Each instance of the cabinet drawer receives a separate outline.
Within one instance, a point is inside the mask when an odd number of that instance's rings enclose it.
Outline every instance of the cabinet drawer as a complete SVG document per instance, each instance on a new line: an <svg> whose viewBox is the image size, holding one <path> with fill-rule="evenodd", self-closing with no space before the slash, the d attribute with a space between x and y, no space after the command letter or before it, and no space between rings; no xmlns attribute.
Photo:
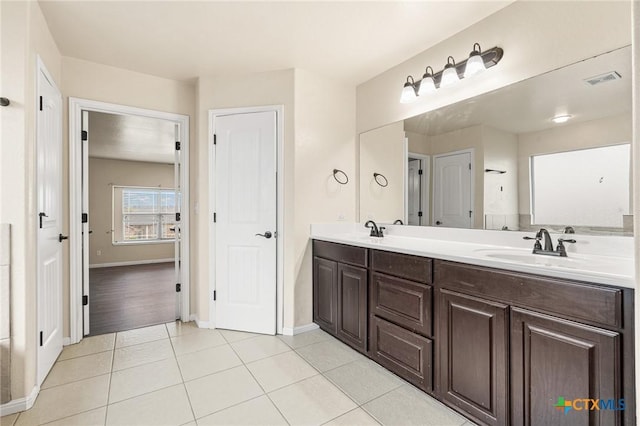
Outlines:
<svg viewBox="0 0 640 426"><path fill-rule="evenodd" d="M423 390L432 392L432 340L413 333L377 317L371 315L371 345L370 356L377 362Z"/></svg>
<svg viewBox="0 0 640 426"><path fill-rule="evenodd" d="M619 289L560 279L499 270L445 261L436 261L434 269L435 281L438 287L461 291L465 293L498 300L514 305L562 316L592 324L604 325L615 328L622 328L622 291Z"/></svg>
<svg viewBox="0 0 640 426"><path fill-rule="evenodd" d="M371 313L426 336L432 336L432 287L430 286L374 272L371 276L370 297Z"/></svg>
<svg viewBox="0 0 640 426"><path fill-rule="evenodd" d="M368 263L367 258L367 249L365 248L346 245L322 241L313 240L313 254L315 256L357 266L367 267Z"/></svg>
<svg viewBox="0 0 640 426"><path fill-rule="evenodd" d="M373 270L415 281L428 284L432 283L432 260L428 258L384 251L373 250L371 254L371 265Z"/></svg>

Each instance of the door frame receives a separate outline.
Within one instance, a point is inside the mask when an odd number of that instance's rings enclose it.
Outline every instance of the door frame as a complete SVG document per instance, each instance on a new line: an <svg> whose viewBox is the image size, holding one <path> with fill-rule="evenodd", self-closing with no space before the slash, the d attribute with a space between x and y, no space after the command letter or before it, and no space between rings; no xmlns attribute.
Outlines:
<svg viewBox="0 0 640 426"><path fill-rule="evenodd" d="M466 153L470 153L470 162L471 166L470 173L470 205L472 212L470 220L470 227L461 229L474 229L476 213L475 208L475 149L473 148L466 149L437 154L432 155L432 164L433 174L435 171L435 162L437 158ZM436 204L434 199L431 208L431 220L434 221L436 214ZM435 174L433 176L433 192L435 195Z"/></svg>
<svg viewBox="0 0 640 426"><path fill-rule="evenodd" d="M181 169L182 198L181 207L181 263L186 266L180 269L181 274L180 319L186 322L190 320L190 228L189 220L190 212L189 165L190 161L189 150L189 115L184 115L103 102L71 97L69 101L69 190L70 274L70 344L77 343L83 339L83 323L82 286L83 282L82 253L82 204L81 181L82 177L81 132L81 123L82 111L98 112L123 115L135 115L149 118L165 120L179 124L182 162Z"/></svg>
<svg viewBox="0 0 640 426"><path fill-rule="evenodd" d="M213 148L213 131L216 117L230 115L255 113L272 111L276 113L276 171L277 175L276 182L276 191L277 195L276 206L277 221L276 226L277 237L276 242L276 318L276 334L283 334L284 306L284 242L285 234L283 213L284 209L284 154L284 105L269 105L264 106L218 109L212 109L208 111L209 182L209 218L211 225L209 229L209 298L209 328L215 329L216 308L213 297L216 286L215 266L216 254L215 250L216 234L216 228L213 224L213 215L216 210L215 199L215 152Z"/></svg>
<svg viewBox="0 0 640 426"><path fill-rule="evenodd" d="M421 186L421 196L422 202L420 207L425 216L423 216L423 222L420 226L431 226L431 210L428 206L430 200L431 178L431 156L423 154L408 152L407 155L407 164L410 159L417 159L421 161L422 170L423 170ZM408 223L408 193L409 189L408 182L408 166L407 169L407 184L405 187L405 217Z"/></svg>

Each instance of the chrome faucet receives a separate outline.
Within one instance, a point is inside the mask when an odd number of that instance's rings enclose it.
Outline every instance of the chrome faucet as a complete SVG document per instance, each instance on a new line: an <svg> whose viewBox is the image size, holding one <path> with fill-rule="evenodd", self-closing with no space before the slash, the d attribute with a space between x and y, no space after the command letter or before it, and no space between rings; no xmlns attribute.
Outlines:
<svg viewBox="0 0 640 426"><path fill-rule="evenodd" d="M535 254L555 256L563 257L567 257L566 248L563 243L575 243L576 239L567 239L559 238L558 241L557 249L554 251L552 239L549 233L545 228L542 228L537 232L535 237L530 237L526 236L522 239L529 240L535 240L534 247L532 253ZM544 249L542 246L541 242L544 238Z"/></svg>
<svg viewBox="0 0 640 426"><path fill-rule="evenodd" d="M381 238L384 236L383 233L384 229L387 229L384 227L378 227L376 223L374 221L370 220L363 225L366 227L371 229L370 236L373 237L377 237Z"/></svg>
<svg viewBox="0 0 640 426"><path fill-rule="evenodd" d="M401 225L403 225L403 221L400 219L396 219L398 220L395 220L393 224L396 225L396 224Z"/></svg>

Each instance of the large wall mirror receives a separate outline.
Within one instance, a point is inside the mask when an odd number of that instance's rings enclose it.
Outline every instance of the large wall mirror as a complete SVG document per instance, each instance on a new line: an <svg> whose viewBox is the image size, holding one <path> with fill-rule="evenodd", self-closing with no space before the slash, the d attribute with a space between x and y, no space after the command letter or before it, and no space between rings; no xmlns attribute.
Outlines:
<svg viewBox="0 0 640 426"><path fill-rule="evenodd" d="M492 92L361 134L360 139L360 221L374 220L388 224L398 219L409 225L528 231L542 227L562 232L570 227L578 233L613 235L633 235L630 143L632 139L631 48L623 47L497 90Z"/></svg>

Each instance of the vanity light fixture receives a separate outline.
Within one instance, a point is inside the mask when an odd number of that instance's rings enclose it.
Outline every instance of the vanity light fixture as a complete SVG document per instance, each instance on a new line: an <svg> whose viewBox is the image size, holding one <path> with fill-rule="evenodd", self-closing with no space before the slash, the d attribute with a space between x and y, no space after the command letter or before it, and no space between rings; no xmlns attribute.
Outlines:
<svg viewBox="0 0 640 426"><path fill-rule="evenodd" d="M447 60L447 64L445 65L444 70L442 74L442 78L440 83L440 87L447 87L451 86L460 80L456 67L455 61L453 57L449 56Z"/></svg>
<svg viewBox="0 0 640 426"><path fill-rule="evenodd" d="M481 48L478 42L473 44L473 50L470 54L465 67L464 77L467 78L486 70L484 62L481 56Z"/></svg>
<svg viewBox="0 0 640 426"><path fill-rule="evenodd" d="M503 49L499 47L495 47L482 51L478 42L473 44L473 50L470 54L469 58L457 63L451 55L447 59L447 63L442 71L436 72L429 66L426 69L422 79L416 82L411 75L407 77L407 81L404 84L400 100L401 103L409 103L415 101L418 96L422 96L434 92L441 87L445 87L453 85L460 80L472 76L496 65L503 57Z"/></svg>
<svg viewBox="0 0 640 426"><path fill-rule="evenodd" d="M427 66L424 74L419 86L418 96L422 96L431 93L435 92L437 90L434 78L434 72L431 66Z"/></svg>
<svg viewBox="0 0 640 426"><path fill-rule="evenodd" d="M415 82L412 76L408 76L403 88L401 95L400 102L403 103L411 103L417 99L417 94L415 86Z"/></svg>
<svg viewBox="0 0 640 426"><path fill-rule="evenodd" d="M564 114L566 115L560 115L556 116L551 119L554 123L559 124L564 123L573 118L573 116L568 114Z"/></svg>

